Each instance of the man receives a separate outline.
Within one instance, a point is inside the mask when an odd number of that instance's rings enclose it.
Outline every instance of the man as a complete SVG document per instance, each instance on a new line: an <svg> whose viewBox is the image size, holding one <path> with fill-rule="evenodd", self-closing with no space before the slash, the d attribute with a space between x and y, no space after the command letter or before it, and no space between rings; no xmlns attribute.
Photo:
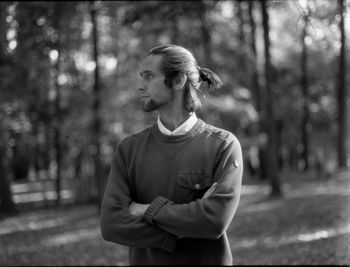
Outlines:
<svg viewBox="0 0 350 267"><path fill-rule="evenodd" d="M239 201L243 168L241 146L233 134L205 123L195 115L195 111L200 107L199 88L201 82L207 82L210 90L214 90L222 85L220 79L211 70L199 68L191 52L181 46L166 45L153 48L141 65L140 75L141 81L140 93L144 111L158 110L159 114L157 122L145 129L122 140L116 150L112 161L111 170L102 204L101 221L101 232L105 240L129 246L129 257L130 265L185 264L199 264L232 265L232 257L226 231L235 213Z"/></svg>

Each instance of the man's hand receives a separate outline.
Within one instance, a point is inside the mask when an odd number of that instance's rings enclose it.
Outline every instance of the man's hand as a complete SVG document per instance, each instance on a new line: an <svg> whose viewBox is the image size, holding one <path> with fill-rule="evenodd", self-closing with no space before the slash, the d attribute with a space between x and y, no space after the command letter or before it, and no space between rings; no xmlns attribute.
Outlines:
<svg viewBox="0 0 350 267"><path fill-rule="evenodd" d="M132 202L129 207L129 210L132 215L139 216L143 216L145 212L149 205L150 204L142 204L134 202Z"/></svg>
<svg viewBox="0 0 350 267"><path fill-rule="evenodd" d="M208 198L215 189L217 184L217 182L216 182L212 184L210 188L206 191L202 198L202 199L207 198Z"/></svg>

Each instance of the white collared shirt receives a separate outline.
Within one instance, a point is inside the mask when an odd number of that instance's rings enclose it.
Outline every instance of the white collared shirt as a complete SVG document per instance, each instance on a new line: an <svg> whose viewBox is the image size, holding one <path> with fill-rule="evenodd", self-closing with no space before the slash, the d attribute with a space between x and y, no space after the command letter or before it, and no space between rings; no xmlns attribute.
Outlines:
<svg viewBox="0 0 350 267"><path fill-rule="evenodd" d="M160 132L166 135L173 135L171 136L179 135L183 135L189 132L197 122L198 120L198 119L195 113L193 111L190 116L186 121L173 131L168 130L161 121L159 115L157 121Z"/></svg>

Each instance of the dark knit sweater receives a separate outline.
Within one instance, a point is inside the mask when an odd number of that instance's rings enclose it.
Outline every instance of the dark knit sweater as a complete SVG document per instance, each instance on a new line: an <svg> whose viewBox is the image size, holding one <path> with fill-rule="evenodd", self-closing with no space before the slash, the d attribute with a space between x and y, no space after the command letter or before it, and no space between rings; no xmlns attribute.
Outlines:
<svg viewBox="0 0 350 267"><path fill-rule="evenodd" d="M168 136L161 133L156 123L140 132L123 139L116 149L111 165L111 169L102 204L101 221L101 229L102 235L105 240L129 246L129 260L131 265L182 264L232 264L232 257L226 231L235 213L239 201L243 168L242 163L242 155L240 143L232 133L207 124L199 118L197 123L187 134L178 136ZM145 204L150 204L143 217L132 215L129 211L129 206L132 201ZM201 199L205 192L214 182L218 182L216 188L208 198Z"/></svg>

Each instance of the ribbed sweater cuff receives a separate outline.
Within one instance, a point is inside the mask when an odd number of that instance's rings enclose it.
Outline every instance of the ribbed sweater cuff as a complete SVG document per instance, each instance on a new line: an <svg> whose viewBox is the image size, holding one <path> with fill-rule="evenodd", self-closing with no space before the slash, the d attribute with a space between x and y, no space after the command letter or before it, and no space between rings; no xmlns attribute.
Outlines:
<svg viewBox="0 0 350 267"><path fill-rule="evenodd" d="M165 239L163 243L163 249L168 252L173 252L175 248L177 239L178 239L175 235L171 234L167 234Z"/></svg>
<svg viewBox="0 0 350 267"><path fill-rule="evenodd" d="M160 208L168 202L170 202L169 200L161 196L160 196L155 199L154 199L146 210L143 216L146 221L153 225L154 225L153 218Z"/></svg>

